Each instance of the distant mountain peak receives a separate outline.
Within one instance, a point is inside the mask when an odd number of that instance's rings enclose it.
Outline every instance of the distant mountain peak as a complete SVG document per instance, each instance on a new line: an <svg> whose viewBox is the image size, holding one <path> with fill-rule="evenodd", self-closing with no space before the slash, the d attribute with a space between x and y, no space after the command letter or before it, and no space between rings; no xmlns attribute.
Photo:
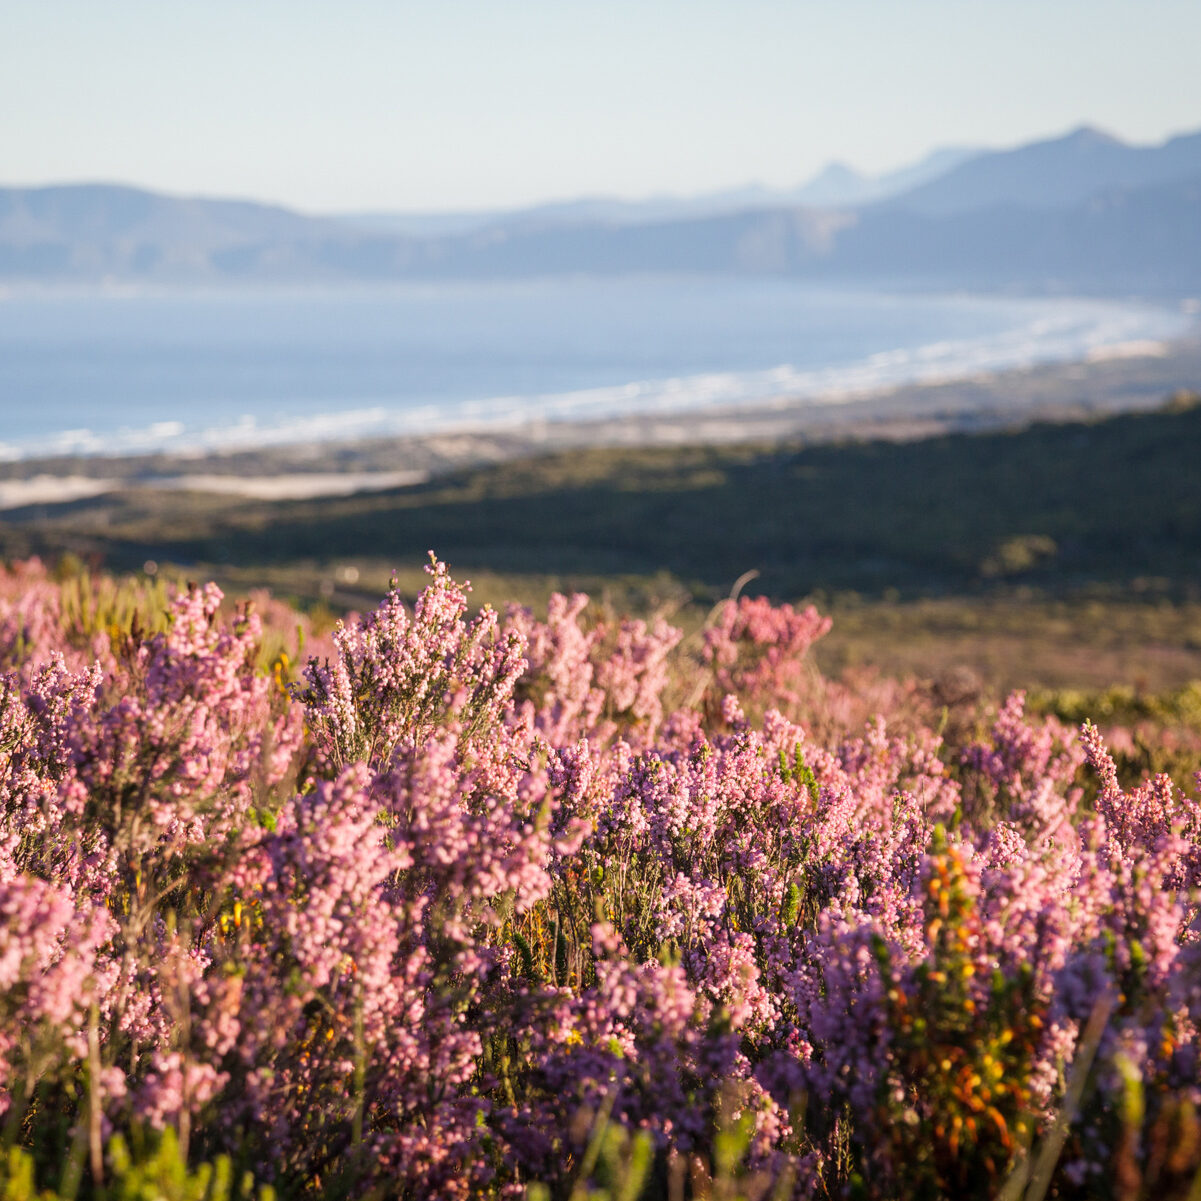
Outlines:
<svg viewBox="0 0 1201 1201"><path fill-rule="evenodd" d="M881 200L933 179L979 153L976 149L964 147L943 147L930 152L919 161L879 175L869 175L840 160L832 160L815 176L791 194L791 199L796 203L813 206L859 206Z"/></svg>
<svg viewBox="0 0 1201 1201"><path fill-rule="evenodd" d="M1004 150L980 154L935 179L897 195L891 204L934 217L987 208L1004 207L1061 210L1083 204L1095 196L1112 191L1162 185L1201 174L1201 139L1178 137L1158 146L1132 145L1095 126L1084 124L1066 133Z"/></svg>
<svg viewBox="0 0 1201 1201"><path fill-rule="evenodd" d="M840 182L853 180L862 182L866 177L850 165L840 160L831 160L814 178L812 182L825 181L836 181Z"/></svg>
<svg viewBox="0 0 1201 1201"><path fill-rule="evenodd" d="M1096 126L1085 123L1073 129L1061 138L1048 140L1086 147L1096 146L1119 147L1125 147L1126 143L1114 135Z"/></svg>

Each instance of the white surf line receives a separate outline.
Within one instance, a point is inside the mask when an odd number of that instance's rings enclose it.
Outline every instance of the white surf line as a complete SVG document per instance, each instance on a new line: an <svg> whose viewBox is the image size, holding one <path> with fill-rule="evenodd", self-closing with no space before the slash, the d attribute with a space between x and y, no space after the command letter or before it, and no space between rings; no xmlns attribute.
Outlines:
<svg viewBox="0 0 1201 1201"><path fill-rule="evenodd" d="M1091 363L1130 358L1147 357L1166 357L1170 349L1166 342L1150 340L1133 340L1096 347L1089 351L1085 358L1086 362Z"/></svg>

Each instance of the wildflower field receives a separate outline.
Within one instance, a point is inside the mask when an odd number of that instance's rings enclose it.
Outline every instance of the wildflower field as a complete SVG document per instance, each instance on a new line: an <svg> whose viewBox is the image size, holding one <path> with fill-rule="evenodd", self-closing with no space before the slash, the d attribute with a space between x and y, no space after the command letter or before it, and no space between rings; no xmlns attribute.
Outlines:
<svg viewBox="0 0 1201 1201"><path fill-rule="evenodd" d="M1027 715L1022 694L953 718L914 683L823 678L806 654L830 623L816 611L745 597L724 601L688 639L664 620L616 619L577 596L553 596L546 611L469 612L466 591L434 560L426 588L410 607L394 589L373 612L299 644L306 619L275 600L230 607L213 585L178 589L53 576L33 561L0 572L0 1112L4 1198L748 1198L1195 1198L1201 1195L1201 803L1192 769L1133 779L1123 729Z"/></svg>

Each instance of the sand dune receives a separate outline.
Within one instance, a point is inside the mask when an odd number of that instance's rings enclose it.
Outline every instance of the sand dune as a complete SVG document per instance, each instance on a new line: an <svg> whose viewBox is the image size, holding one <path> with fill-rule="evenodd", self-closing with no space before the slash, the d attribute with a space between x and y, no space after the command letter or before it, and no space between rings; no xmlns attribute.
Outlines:
<svg viewBox="0 0 1201 1201"><path fill-rule="evenodd" d="M132 481L115 478L108 479L40 474L27 479L0 481L0 510L42 505L63 504L126 488L204 492L266 500L307 499L326 496L345 496L364 491L376 491L424 482L429 473L411 470L386 472L318 472L282 474L248 478L236 475L190 474Z"/></svg>

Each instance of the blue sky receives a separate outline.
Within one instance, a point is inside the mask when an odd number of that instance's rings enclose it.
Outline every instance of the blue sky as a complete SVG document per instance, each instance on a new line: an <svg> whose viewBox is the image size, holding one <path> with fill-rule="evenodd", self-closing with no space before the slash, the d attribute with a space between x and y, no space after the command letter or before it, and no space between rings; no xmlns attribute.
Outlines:
<svg viewBox="0 0 1201 1201"><path fill-rule="evenodd" d="M1201 127L1201 0L792 0L491 0L327 0L0 0L0 183L118 180L180 192L251 196L314 210L488 208L587 194L692 193L753 182L793 186L835 157L872 172L902 165L938 145L1011 145L1090 122L1137 142Z"/></svg>

